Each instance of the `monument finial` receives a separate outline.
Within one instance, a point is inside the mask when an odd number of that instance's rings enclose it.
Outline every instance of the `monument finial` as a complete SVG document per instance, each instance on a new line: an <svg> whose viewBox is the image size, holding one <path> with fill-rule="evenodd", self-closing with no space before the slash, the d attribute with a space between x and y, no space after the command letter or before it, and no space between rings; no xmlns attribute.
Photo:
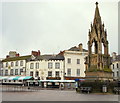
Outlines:
<svg viewBox="0 0 120 103"><path fill-rule="evenodd" d="M94 24L96 22L101 23L101 19L98 6L98 2L94 3L96 4L95 12L94 19Z"/></svg>
<svg viewBox="0 0 120 103"><path fill-rule="evenodd" d="M97 7L98 3L98 2L95 3Z"/></svg>

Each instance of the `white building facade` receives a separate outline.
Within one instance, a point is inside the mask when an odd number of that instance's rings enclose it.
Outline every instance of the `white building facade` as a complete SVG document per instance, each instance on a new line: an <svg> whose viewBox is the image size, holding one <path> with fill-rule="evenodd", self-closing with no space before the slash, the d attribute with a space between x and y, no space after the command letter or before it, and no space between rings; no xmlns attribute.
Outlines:
<svg viewBox="0 0 120 103"><path fill-rule="evenodd" d="M35 56L31 54L32 55L20 56L18 52L18 55L14 50L13 52L11 51L10 50L9 55L7 55L5 59L2 60L2 65L0 73L2 73L0 75L3 76L26 76L26 66L28 59L32 58Z"/></svg>
<svg viewBox="0 0 120 103"><path fill-rule="evenodd" d="M11 58L8 54L7 58L2 60L3 68L2 66L1 72L0 70L2 76L31 76L35 79L46 80L73 80L77 78L84 78L85 76L85 57L87 56L88 52L88 51L82 48L82 44L78 44L80 45L77 47L76 46L71 48L67 50L65 50L56 55L40 55L40 51L36 52L37 51L32 51L31 55L25 56L19 56L18 53L16 57L16 52L11 52L9 53L13 56Z"/></svg>
<svg viewBox="0 0 120 103"><path fill-rule="evenodd" d="M120 55L116 55L115 51L114 53L113 51L111 60L112 64L111 62L111 68L113 72L113 78L114 80L118 80L120 77Z"/></svg>
<svg viewBox="0 0 120 103"><path fill-rule="evenodd" d="M22 58L20 59L19 57L14 59L12 58L6 59L2 61L3 65L2 64L1 75L4 76L15 76L16 75L17 76L22 75L26 75L25 71L26 73L26 61L23 57L23 60ZM29 55L28 57L30 57Z"/></svg>
<svg viewBox="0 0 120 103"><path fill-rule="evenodd" d="M71 48L68 50L64 51L64 55L65 61L64 59L65 64L64 62L65 66L64 65L65 68L65 78L68 79L83 78L85 77L85 63L84 65L85 61L85 57L88 55L88 51L84 49L83 50L82 44L78 44L80 45L77 47L76 46Z"/></svg>
<svg viewBox="0 0 120 103"><path fill-rule="evenodd" d="M38 78L42 80L52 79L56 79L63 80L64 79L63 76L63 70L64 70L63 66L64 68L63 63L64 63L63 60L48 60L42 59L44 60L39 60L31 61L27 62L27 73L25 74L32 76L36 79Z"/></svg>
<svg viewBox="0 0 120 103"><path fill-rule="evenodd" d="M87 53L78 52L74 51L65 51L64 55L65 59L65 73L66 75L64 76L69 77L85 77L85 63L84 65L85 59L84 58L86 57Z"/></svg>

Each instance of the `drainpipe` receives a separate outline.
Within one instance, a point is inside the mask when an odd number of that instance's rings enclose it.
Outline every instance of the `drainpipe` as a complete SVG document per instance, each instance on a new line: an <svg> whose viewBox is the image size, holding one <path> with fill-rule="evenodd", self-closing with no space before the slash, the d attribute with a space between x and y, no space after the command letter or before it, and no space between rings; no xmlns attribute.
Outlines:
<svg viewBox="0 0 120 103"><path fill-rule="evenodd" d="M24 66L25 70L25 75L26 77L26 72L27 60L25 60L25 68Z"/></svg>
<svg viewBox="0 0 120 103"><path fill-rule="evenodd" d="M63 64L63 80L65 80L65 59L64 57Z"/></svg>

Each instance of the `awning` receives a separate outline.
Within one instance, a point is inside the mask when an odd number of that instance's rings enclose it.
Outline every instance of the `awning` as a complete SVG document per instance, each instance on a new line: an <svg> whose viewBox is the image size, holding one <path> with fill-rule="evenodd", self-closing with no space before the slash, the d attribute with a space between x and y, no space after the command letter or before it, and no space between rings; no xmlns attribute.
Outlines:
<svg viewBox="0 0 120 103"><path fill-rule="evenodd" d="M8 80L12 80L16 77L9 77Z"/></svg>
<svg viewBox="0 0 120 103"><path fill-rule="evenodd" d="M15 76L17 77L13 78L13 80L18 80L19 77L20 79L20 76Z"/></svg>
<svg viewBox="0 0 120 103"><path fill-rule="evenodd" d="M39 82L57 82L66 83L69 82L67 83L75 82L75 80L39 80Z"/></svg>
<svg viewBox="0 0 120 103"><path fill-rule="evenodd" d="M32 76L26 76L18 78L18 80L27 80L32 78Z"/></svg>
<svg viewBox="0 0 120 103"><path fill-rule="evenodd" d="M0 76L0 80L2 80L2 76Z"/></svg>
<svg viewBox="0 0 120 103"><path fill-rule="evenodd" d="M85 81L85 79L75 79L75 81Z"/></svg>
<svg viewBox="0 0 120 103"><path fill-rule="evenodd" d="M5 76L5 78L3 75L1 78L0 76L0 80L27 80L32 78L32 76L8 76L10 77Z"/></svg>
<svg viewBox="0 0 120 103"><path fill-rule="evenodd" d="M7 80L8 78L6 75L5 77L1 77L0 79L3 80Z"/></svg>

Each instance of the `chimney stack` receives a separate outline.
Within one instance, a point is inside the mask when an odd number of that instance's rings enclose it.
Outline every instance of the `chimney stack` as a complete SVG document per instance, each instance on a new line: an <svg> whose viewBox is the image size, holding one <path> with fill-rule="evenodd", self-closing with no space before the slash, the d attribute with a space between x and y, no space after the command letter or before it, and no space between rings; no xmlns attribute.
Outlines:
<svg viewBox="0 0 120 103"><path fill-rule="evenodd" d="M33 51L32 50L31 55L37 56L40 56L40 51L39 49L37 53L37 51Z"/></svg>
<svg viewBox="0 0 120 103"><path fill-rule="evenodd" d="M38 50L38 56L42 55L41 54L40 50Z"/></svg>
<svg viewBox="0 0 120 103"><path fill-rule="evenodd" d="M16 53L16 57L19 57L20 56L19 52L17 55Z"/></svg>
<svg viewBox="0 0 120 103"><path fill-rule="evenodd" d="M113 52L112 55L113 62L114 61L116 60L116 52Z"/></svg>
<svg viewBox="0 0 120 103"><path fill-rule="evenodd" d="M9 55L7 55L6 58L9 58Z"/></svg>
<svg viewBox="0 0 120 103"><path fill-rule="evenodd" d="M83 46L81 42L78 46L80 52L81 51L82 53L83 49Z"/></svg>
<svg viewBox="0 0 120 103"><path fill-rule="evenodd" d="M11 51L8 53L10 54L5 57L8 58L19 57L21 55L15 51Z"/></svg>

